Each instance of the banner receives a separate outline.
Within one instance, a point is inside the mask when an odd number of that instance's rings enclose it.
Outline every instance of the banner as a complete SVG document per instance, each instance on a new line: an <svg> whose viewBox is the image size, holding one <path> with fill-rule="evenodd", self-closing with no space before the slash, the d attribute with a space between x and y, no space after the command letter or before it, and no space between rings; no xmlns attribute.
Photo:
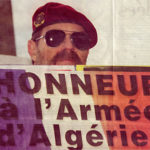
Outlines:
<svg viewBox="0 0 150 150"><path fill-rule="evenodd" d="M29 66L21 67L1 66L0 75L0 149L5 150L34 150L32 149L41 150L104 150L148 150L150 147L150 101L150 68L142 67L87 67L82 70L84 71L70 70L53 70L49 67L38 67Z"/></svg>

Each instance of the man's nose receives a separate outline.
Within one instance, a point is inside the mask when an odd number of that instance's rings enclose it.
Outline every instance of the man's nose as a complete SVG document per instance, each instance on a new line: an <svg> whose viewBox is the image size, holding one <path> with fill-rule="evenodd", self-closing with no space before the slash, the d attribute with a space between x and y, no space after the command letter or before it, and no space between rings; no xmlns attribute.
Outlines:
<svg viewBox="0 0 150 150"><path fill-rule="evenodd" d="M69 50L74 50L74 46L71 39L69 35L66 35L66 36L62 44L63 44L64 49Z"/></svg>

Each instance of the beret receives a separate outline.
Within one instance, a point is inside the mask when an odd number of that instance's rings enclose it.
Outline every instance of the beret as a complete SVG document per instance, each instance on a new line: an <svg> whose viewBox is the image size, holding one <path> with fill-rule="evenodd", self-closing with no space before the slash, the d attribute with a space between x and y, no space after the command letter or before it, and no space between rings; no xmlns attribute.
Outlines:
<svg viewBox="0 0 150 150"><path fill-rule="evenodd" d="M61 22L68 23L74 23L82 26L87 34L88 34L90 38L90 42L91 48L96 45L97 41L97 32L94 26L86 16L67 5L62 4L60 3L50 2L46 4L45 5L38 8L33 15L32 20L32 25L33 31L32 35L44 28L46 26L57 23L63 23Z"/></svg>

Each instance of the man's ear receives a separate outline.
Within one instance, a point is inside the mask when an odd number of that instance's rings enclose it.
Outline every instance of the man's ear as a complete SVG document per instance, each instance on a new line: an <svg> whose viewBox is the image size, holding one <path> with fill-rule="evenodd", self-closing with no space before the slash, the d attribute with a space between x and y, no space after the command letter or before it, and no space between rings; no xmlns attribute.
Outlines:
<svg viewBox="0 0 150 150"><path fill-rule="evenodd" d="M29 53L32 60L33 61L35 62L36 60L36 52L37 54L36 44L33 40L29 40L28 43L28 53Z"/></svg>

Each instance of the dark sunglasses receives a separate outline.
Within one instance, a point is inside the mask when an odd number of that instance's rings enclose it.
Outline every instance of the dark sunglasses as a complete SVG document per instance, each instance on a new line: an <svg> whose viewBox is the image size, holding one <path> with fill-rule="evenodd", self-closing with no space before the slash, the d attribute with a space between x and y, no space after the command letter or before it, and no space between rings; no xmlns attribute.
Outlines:
<svg viewBox="0 0 150 150"><path fill-rule="evenodd" d="M41 36L35 39L34 41L37 41L43 38L45 38L46 42L47 45L51 47L56 47L60 45L64 40L66 36L66 34L69 34L66 32L71 32L70 37L71 40L73 45L77 48L81 50L87 50L91 47L90 46L91 41L87 33L83 32L74 32L70 31L56 30L51 30L47 32L46 33L44 36Z"/></svg>

